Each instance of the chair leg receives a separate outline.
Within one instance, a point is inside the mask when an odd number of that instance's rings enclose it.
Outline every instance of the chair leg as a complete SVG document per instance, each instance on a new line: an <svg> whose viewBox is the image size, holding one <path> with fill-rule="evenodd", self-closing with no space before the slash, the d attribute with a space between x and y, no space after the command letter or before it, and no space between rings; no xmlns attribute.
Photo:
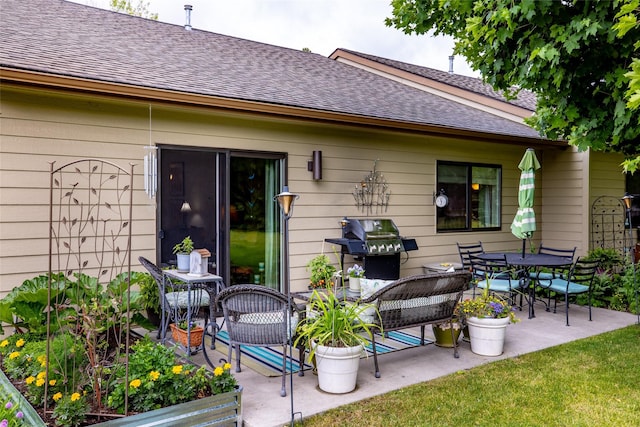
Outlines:
<svg viewBox="0 0 640 427"><path fill-rule="evenodd" d="M371 333L372 347L374 359L375 375L376 378L380 378L380 373L378 363L376 346L375 337L375 333Z"/></svg>
<svg viewBox="0 0 640 427"><path fill-rule="evenodd" d="M241 372L240 359L240 345L237 345L236 350L236 372ZM230 362L232 361L234 345L230 342L229 341L228 352L228 358Z"/></svg>
<svg viewBox="0 0 640 427"><path fill-rule="evenodd" d="M287 393L286 392L286 379L287 375L286 368L287 350L288 346L285 342L285 344L283 344L283 351L282 372L282 377L281 388L280 393L281 397L285 397Z"/></svg>
<svg viewBox="0 0 640 427"><path fill-rule="evenodd" d="M569 295L567 294L565 294L565 300L566 318L566 326L570 326L569 323Z"/></svg>
<svg viewBox="0 0 640 427"><path fill-rule="evenodd" d="M592 317L591 302L591 291L589 291L588 298L589 316L589 321L592 321Z"/></svg>
<svg viewBox="0 0 640 427"><path fill-rule="evenodd" d="M421 328L421 338L420 345L423 346L425 345L425 339L424 341L425 331L425 325L422 325Z"/></svg>
<svg viewBox="0 0 640 427"><path fill-rule="evenodd" d="M452 341L454 349L454 358L459 358L459 354L457 345L457 341L455 337L454 328L452 327L450 328Z"/></svg>

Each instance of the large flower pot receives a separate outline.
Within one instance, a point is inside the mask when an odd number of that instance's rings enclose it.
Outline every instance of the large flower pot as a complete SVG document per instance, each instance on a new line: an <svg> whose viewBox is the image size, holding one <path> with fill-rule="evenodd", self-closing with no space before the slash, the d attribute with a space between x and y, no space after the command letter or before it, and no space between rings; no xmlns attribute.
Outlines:
<svg viewBox="0 0 640 427"><path fill-rule="evenodd" d="M315 345L315 357L317 369L319 386L321 390L331 393L339 394L351 392L355 389L359 365L360 357L363 351L363 345L351 347L328 347L320 345Z"/></svg>
<svg viewBox="0 0 640 427"><path fill-rule="evenodd" d="M498 356L502 354L503 350L506 331L506 327L510 322L510 318L498 318L500 319L471 317L466 320L469 327L471 350L477 354L487 356Z"/></svg>
<svg viewBox="0 0 640 427"><path fill-rule="evenodd" d="M432 328L435 340L435 345L440 347L453 348L454 346L454 341L452 340L451 327L448 322L445 324L433 324ZM453 334L456 344L460 336L462 330L459 323L454 323Z"/></svg>

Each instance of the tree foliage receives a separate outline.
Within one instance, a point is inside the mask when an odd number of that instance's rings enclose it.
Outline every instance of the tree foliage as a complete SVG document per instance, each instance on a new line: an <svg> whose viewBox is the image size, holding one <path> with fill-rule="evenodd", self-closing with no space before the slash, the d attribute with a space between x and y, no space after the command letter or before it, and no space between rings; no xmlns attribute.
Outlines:
<svg viewBox="0 0 640 427"><path fill-rule="evenodd" d="M158 20L158 14L149 11L149 2L144 0L137 0L134 6L131 0L110 0L110 6L111 10L132 15L154 20Z"/></svg>
<svg viewBox="0 0 640 427"><path fill-rule="evenodd" d="M617 151L625 155L625 170L634 171L640 163L640 59L640 26L637 19L640 14L639 0L518 0L392 0L393 16L386 19L386 24L410 33L424 34L430 31L451 36L456 40L454 53L463 55L473 68L480 71L485 81L511 98L521 89L531 90L537 97L537 111L527 122L548 138L561 138L583 150Z"/></svg>

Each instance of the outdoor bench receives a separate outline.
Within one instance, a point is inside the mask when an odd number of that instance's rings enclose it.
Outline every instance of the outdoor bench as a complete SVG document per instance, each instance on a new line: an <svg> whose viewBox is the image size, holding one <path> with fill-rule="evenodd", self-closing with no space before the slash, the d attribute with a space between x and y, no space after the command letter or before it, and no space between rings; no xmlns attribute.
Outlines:
<svg viewBox="0 0 640 427"><path fill-rule="evenodd" d="M458 272L448 273L447 272L412 276L395 280L359 302L361 304L372 304L377 308L379 315L372 316L372 323L378 326L373 330L385 333L398 330L420 326L421 330L421 345L424 345L424 333L426 325L443 323L452 321L456 304L461 300L464 291L468 289L472 277L470 272ZM375 333L371 336L376 378L380 378L377 356ZM454 357L459 358L457 346L454 339Z"/></svg>

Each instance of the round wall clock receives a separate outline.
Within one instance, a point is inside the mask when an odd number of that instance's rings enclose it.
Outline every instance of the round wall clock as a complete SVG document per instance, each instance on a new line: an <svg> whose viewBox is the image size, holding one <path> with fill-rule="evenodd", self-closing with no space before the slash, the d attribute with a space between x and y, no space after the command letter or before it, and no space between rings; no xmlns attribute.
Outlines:
<svg viewBox="0 0 640 427"><path fill-rule="evenodd" d="M437 196L435 202L436 206L440 208L446 207L448 204L448 198L446 195L442 194L441 194Z"/></svg>

